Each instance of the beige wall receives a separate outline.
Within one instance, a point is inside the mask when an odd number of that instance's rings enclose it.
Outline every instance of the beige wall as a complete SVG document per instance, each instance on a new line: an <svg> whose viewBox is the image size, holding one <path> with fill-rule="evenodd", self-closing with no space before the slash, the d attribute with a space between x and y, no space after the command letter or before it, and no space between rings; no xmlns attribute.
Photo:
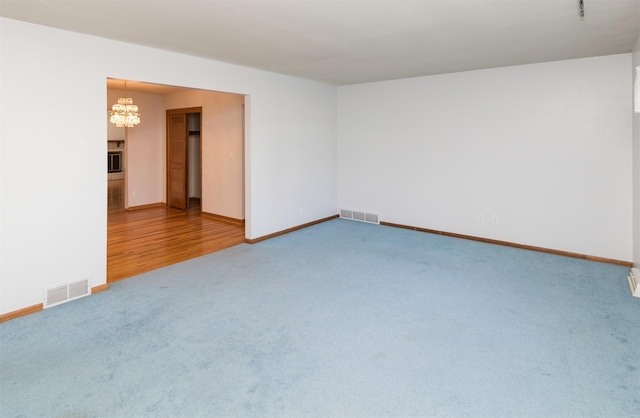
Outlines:
<svg viewBox="0 0 640 418"><path fill-rule="evenodd" d="M244 138L243 134L244 112L244 95L199 90L185 91L164 96L164 109L175 109L193 107L202 107L202 127L201 138L202 160L202 193L201 200L203 212L215 214L238 219L244 219Z"/></svg>
<svg viewBox="0 0 640 418"><path fill-rule="evenodd" d="M165 164L164 151L165 144L163 131L164 121L161 95L132 92L128 92L127 96L132 97L134 104L138 105L141 113L141 124L127 129L125 145L126 149L125 168L126 184L125 193L126 191L125 203L126 207L133 207L162 202L165 195L165 186L164 168Z"/></svg>

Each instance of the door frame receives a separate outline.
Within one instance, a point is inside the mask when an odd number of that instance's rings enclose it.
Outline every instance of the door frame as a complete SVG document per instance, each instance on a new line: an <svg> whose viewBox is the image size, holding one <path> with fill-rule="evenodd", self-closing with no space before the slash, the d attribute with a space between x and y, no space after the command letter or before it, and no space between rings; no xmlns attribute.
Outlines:
<svg viewBox="0 0 640 418"><path fill-rule="evenodd" d="M166 156L165 177L166 205L170 208L171 176L170 170L171 164L171 143L169 135L171 131L170 124L170 115L182 114L186 115L196 113L200 113L200 165L202 164L202 106L196 107L173 109L166 109L165 114L165 119L166 129L165 134ZM188 119L187 121L186 144L186 155L185 176L187 180L186 191L186 210L189 210L189 198L188 194L189 187L188 174L190 161L189 158L189 142ZM202 186L202 166L201 165L200 170L201 179L200 183ZM202 210L202 205L200 205L200 210ZM202 189L200 194L202 195Z"/></svg>

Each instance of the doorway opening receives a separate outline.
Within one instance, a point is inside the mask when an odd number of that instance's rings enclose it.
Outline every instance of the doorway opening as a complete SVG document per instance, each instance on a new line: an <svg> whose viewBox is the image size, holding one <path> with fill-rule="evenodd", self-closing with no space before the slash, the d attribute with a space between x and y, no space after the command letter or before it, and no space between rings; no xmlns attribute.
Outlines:
<svg viewBox="0 0 640 418"><path fill-rule="evenodd" d="M124 132L113 132L113 124L108 123L109 150L113 146L122 150L120 161L123 173L107 173L122 176L121 180L109 181L110 197L118 195L121 210L108 210L107 253L107 283L115 281L242 243L245 238L245 167L244 163L245 141L245 95L154 84L127 80L128 91L135 93L134 100L144 105L143 122L134 129L118 128ZM107 82L108 104L121 94L108 78ZM171 131L181 132L176 141L170 141ZM131 234L134 230L144 230L144 234ZM118 159L114 160L112 166L117 168ZM173 155L179 155L178 161L173 161ZM172 194L180 199L171 201ZM201 107L188 107L194 103ZM180 171L180 158L184 165Z"/></svg>
<svg viewBox="0 0 640 418"><path fill-rule="evenodd" d="M201 127L202 111L201 106L196 108L172 109L166 111L167 131L167 182L167 206L179 209L189 209L201 207L202 187Z"/></svg>
<svg viewBox="0 0 640 418"><path fill-rule="evenodd" d="M108 198L108 211L117 211L125 209L125 172L124 168L125 140L108 140L107 158Z"/></svg>

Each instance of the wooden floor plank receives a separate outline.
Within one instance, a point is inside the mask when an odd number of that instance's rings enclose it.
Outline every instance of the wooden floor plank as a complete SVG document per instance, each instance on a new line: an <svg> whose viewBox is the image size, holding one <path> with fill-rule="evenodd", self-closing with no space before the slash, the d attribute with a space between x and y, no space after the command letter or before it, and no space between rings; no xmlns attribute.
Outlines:
<svg viewBox="0 0 640 418"><path fill-rule="evenodd" d="M244 226L207 217L200 216L200 208L186 210L158 207L135 211L125 211L116 205L110 206L108 211L107 256L107 282L110 283L172 264L230 247L244 242L245 233Z"/></svg>

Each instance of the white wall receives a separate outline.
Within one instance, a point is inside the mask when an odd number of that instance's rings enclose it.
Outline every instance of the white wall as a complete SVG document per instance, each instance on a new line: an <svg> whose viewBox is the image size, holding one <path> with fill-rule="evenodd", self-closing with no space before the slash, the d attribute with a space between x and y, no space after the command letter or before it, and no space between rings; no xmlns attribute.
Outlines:
<svg viewBox="0 0 640 418"><path fill-rule="evenodd" d="M628 261L632 259L631 145L630 84L630 54L503 68L340 87L338 91L338 208L355 209L378 214L383 221L501 240ZM497 213L499 224L493 224L489 218ZM484 223L477 222L477 214L484 214Z"/></svg>
<svg viewBox="0 0 640 418"><path fill-rule="evenodd" d="M328 85L217 62L0 18L0 79L2 123L0 129L1 173L0 314L42 303L43 290L56 284L88 278L92 287L106 282L107 130L105 121L106 77L125 79L252 95L245 154L251 164L246 167L247 238L255 238L336 213L336 88ZM131 155L138 152L127 145ZM141 107L143 119L147 112Z"/></svg>
<svg viewBox="0 0 640 418"><path fill-rule="evenodd" d="M634 266L640 268L640 114L634 113L633 116L633 258ZM636 75L636 67L640 66L640 39L639 37L632 54L632 76L634 82Z"/></svg>

